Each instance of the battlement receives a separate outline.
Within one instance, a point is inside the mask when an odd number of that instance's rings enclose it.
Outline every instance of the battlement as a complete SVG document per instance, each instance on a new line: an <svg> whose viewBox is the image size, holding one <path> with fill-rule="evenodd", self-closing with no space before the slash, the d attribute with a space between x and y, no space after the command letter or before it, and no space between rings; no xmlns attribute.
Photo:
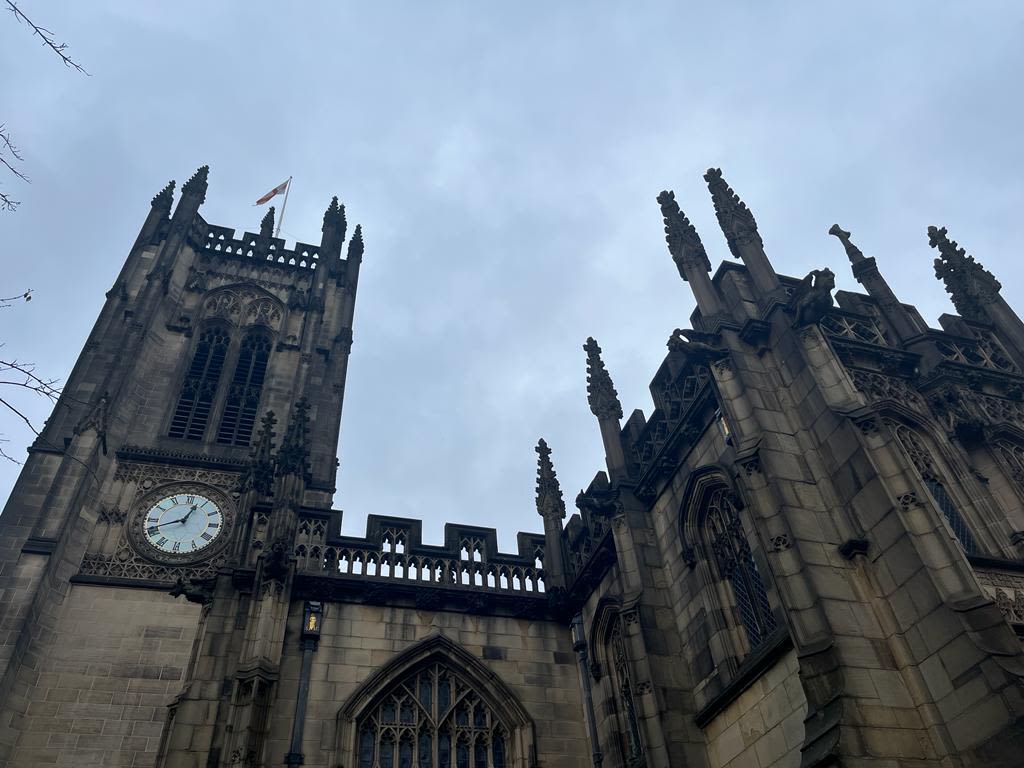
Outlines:
<svg viewBox="0 0 1024 768"><path fill-rule="evenodd" d="M297 241L292 249L285 248L285 239L272 237L263 238L260 234L246 231L240 237L236 237L234 229L210 224L197 215L189 232L189 241L196 250L200 252L228 259L243 261L268 261L280 266L290 267L301 270L315 270L320 256L320 246Z"/></svg>

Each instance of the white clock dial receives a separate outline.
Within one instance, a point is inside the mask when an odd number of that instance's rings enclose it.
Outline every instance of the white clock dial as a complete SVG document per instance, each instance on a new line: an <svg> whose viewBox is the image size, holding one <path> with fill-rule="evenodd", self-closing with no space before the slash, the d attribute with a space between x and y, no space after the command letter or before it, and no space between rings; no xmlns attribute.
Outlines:
<svg viewBox="0 0 1024 768"><path fill-rule="evenodd" d="M182 492L162 498L151 506L147 512L143 524L144 533L150 544L162 552L185 555L204 549L216 540L225 525L222 511L215 502L203 495Z"/></svg>

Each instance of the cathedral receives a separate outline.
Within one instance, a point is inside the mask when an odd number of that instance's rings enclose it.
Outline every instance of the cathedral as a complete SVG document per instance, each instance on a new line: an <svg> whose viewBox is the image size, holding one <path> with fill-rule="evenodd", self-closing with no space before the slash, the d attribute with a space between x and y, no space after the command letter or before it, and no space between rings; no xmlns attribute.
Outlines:
<svg viewBox="0 0 1024 768"><path fill-rule="evenodd" d="M1024 763L1024 324L1001 296L997 279L938 227L926 230L936 272L957 307L935 329L891 291L880 268L837 224L830 229L864 292L836 291L831 270L814 268L803 279L775 273L753 215L716 168L703 177L733 258L712 269L702 241L671 191L657 197L670 256L697 301L687 327L675 330L650 385L654 410L625 415L596 339L587 339L579 358L606 461L568 512L548 444L537 442L536 528L501 552L494 529L449 522L442 542L424 542L418 520L370 515L363 536L344 536L334 498L338 442L364 239L335 198L325 210L320 244L287 244L275 236L272 208L255 234L213 225L201 216L209 171L204 165L174 194L174 181L157 194L51 416L35 442L0 519L0 766L415 768L1006 768Z"/></svg>

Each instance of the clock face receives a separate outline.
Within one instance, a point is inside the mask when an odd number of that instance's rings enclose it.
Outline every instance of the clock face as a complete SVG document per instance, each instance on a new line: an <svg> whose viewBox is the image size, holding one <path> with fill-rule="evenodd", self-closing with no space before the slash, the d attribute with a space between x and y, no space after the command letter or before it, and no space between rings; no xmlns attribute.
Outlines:
<svg viewBox="0 0 1024 768"><path fill-rule="evenodd" d="M224 515L219 506L208 497L190 492L181 492L165 496L149 507L143 521L143 531L148 543L161 552L177 555L188 555L203 550L216 540L224 528Z"/></svg>

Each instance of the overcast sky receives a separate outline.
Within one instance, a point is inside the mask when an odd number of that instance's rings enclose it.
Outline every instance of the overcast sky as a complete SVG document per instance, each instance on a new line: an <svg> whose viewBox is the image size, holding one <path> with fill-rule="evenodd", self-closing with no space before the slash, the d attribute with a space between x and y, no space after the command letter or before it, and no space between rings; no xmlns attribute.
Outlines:
<svg viewBox="0 0 1024 768"><path fill-rule="evenodd" d="M211 165L209 194L200 213L211 223L252 231L263 214L251 202L290 175L295 179L282 234L319 243L322 213L333 193L346 203L350 225L362 223L366 241L342 431L337 507L345 510L345 532L361 534L369 512L423 518L428 541L439 542L445 520L497 526L502 550L514 549L516 530L543 530L533 504L537 437L548 439L568 506L603 463L598 427L586 404L583 341L596 336L626 412L653 409L647 388L673 328L685 325L694 304L665 247L656 194L670 187L699 231L714 265L730 257L701 175L715 165L754 212L769 255L779 272L801 276L813 268L832 267L840 288L857 289L840 244L825 232L836 221L873 257L902 300L916 303L930 323L953 309L932 271L925 227L939 224L1002 280L1010 304L1024 310L1019 214L1024 204L1022 117L1024 6L1020 2L748 3L488 3L20 2L24 10L66 42L91 77L68 71L5 13L0 19L0 115L20 145L31 185L0 175L1 188L24 201L17 213L0 213L4 295L35 289L33 302L0 312L5 355L36 361L44 374L66 378L157 191L172 177L181 184L201 163ZM8 451L19 457L32 435L0 413ZM19 467L0 462L0 494L6 498ZM31 413L41 421L50 408L39 401Z"/></svg>

